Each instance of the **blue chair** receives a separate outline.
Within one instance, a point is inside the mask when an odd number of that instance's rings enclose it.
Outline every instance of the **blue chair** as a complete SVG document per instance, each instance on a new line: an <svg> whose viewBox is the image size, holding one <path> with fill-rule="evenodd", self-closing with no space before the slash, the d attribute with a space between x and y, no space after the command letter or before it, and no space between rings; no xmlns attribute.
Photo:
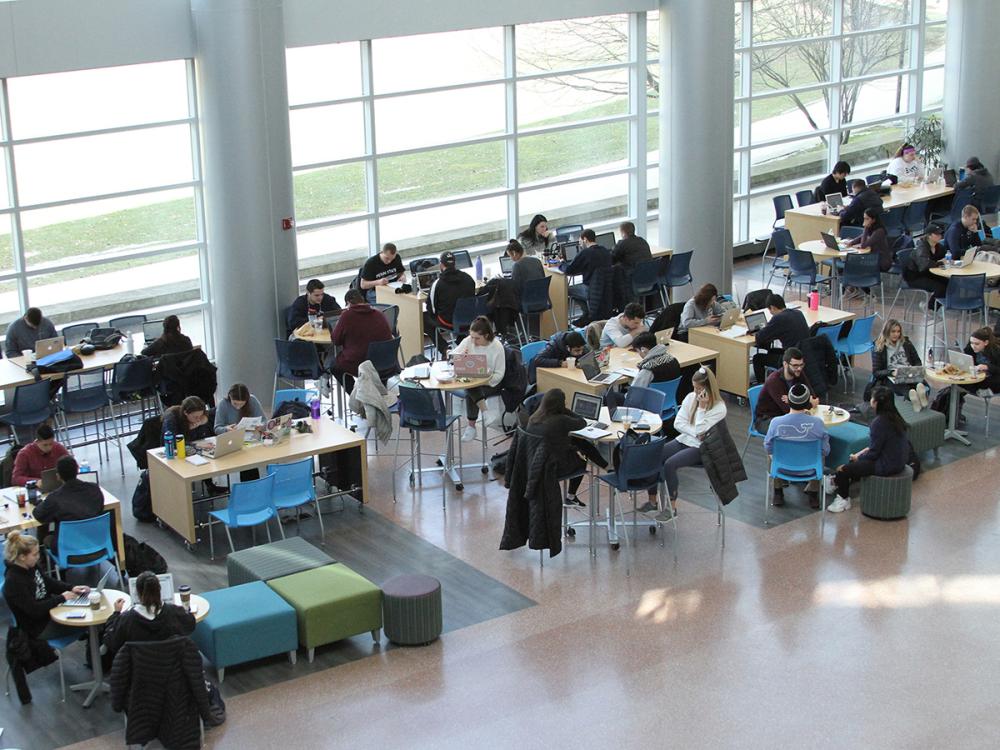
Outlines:
<svg viewBox="0 0 1000 750"><path fill-rule="evenodd" d="M313 460L311 456L295 462L284 464L268 464L266 470L268 475L273 475L273 487L272 502L277 510L288 509L295 509L297 524L299 520L301 506L311 503L315 506L316 515L321 531L321 545L325 546L325 531L313 477Z"/></svg>
<svg viewBox="0 0 1000 750"><path fill-rule="evenodd" d="M843 322L840 323L817 327L816 335L824 336L828 338L835 349L843 326Z"/></svg>
<svg viewBox="0 0 1000 750"><path fill-rule="evenodd" d="M452 440L451 429L460 418L456 415L449 415L441 391L437 389L427 389L420 386L413 386L401 382L399 390L399 427L394 454L398 456L398 446L401 432L404 427L409 430L410 454L410 463L409 485L413 487L415 480L422 485L421 448L421 432L444 432L447 446L447 452L450 457ZM396 503L397 496L394 466L393 479L393 499ZM445 506L445 482L442 474L442 505ZM459 441L459 462L461 465L461 441ZM446 472L449 467L442 466L437 469ZM414 436L416 440L416 452L414 455ZM461 490L463 485L457 484L456 489Z"/></svg>
<svg viewBox="0 0 1000 750"><path fill-rule="evenodd" d="M631 386L626 393L624 402L624 406L628 408L635 408L655 414L661 414L664 408L665 400L665 394L658 389L638 386Z"/></svg>
<svg viewBox="0 0 1000 750"><path fill-rule="evenodd" d="M269 543L272 539L267 521L278 517L274 499L275 478L272 473L260 479L235 483L231 486L228 505L225 509L209 511L209 515L224 525L231 552L235 552L231 532L231 528L254 527L264 523ZM210 555L214 561L214 538L209 525ZM279 518L278 526L282 539L286 538Z"/></svg>
<svg viewBox="0 0 1000 750"><path fill-rule="evenodd" d="M147 316L143 314L134 314L110 319L108 324L110 328L114 328L124 332L128 331L133 333L142 332L143 328L143 324L147 321Z"/></svg>
<svg viewBox="0 0 1000 750"><path fill-rule="evenodd" d="M797 440L777 438L772 442L772 453L765 495L764 522L769 523L768 516L771 503L773 479L781 479L791 482L805 482L815 480L820 483L821 507L824 514L826 509L826 496L823 478L823 465L822 444L821 440Z"/></svg>
<svg viewBox="0 0 1000 750"><path fill-rule="evenodd" d="M689 285L693 288L693 277L690 271L690 265L694 250L673 253L666 260L665 265L661 265L662 272L661 285L667 289L672 300L672 288Z"/></svg>
<svg viewBox="0 0 1000 750"><path fill-rule="evenodd" d="M842 239L846 240L858 238L863 234L863 227L845 226L841 226L838 235Z"/></svg>
<svg viewBox="0 0 1000 750"><path fill-rule="evenodd" d="M60 678L62 702L66 701L66 688L64 670L62 659L62 652L71 645L80 639L78 634L71 634L56 638L47 640L48 645L54 650L58 659ZM5 673L5 695L9 695L10 691L9 683L11 670L8 663ZM4 579L0 578L0 602L7 606L3 596ZM17 628L17 622L13 612L10 612L10 627Z"/></svg>
<svg viewBox="0 0 1000 750"><path fill-rule="evenodd" d="M879 264L880 258L876 253L870 252L869 253L848 255L845 260L843 271L840 278L841 289L848 286L868 290L869 294L865 296L864 308L866 311L874 289L879 289L883 318L885 309L884 302L884 288Z"/></svg>
<svg viewBox="0 0 1000 750"><path fill-rule="evenodd" d="M801 190L796 192L795 197L798 207L802 207L813 204L817 201L813 190Z"/></svg>
<svg viewBox="0 0 1000 750"><path fill-rule="evenodd" d="M46 550L48 558L56 564L56 576L60 575L59 571L65 569L91 567L105 561L113 561L120 579L124 580L121 566L112 534L111 512L106 512L92 518L78 521L63 521L59 523L57 537L57 550L54 554L50 548Z"/></svg>
<svg viewBox="0 0 1000 750"><path fill-rule="evenodd" d="M441 327L438 328L439 334L451 334L453 345L458 343L459 339L468 334L469 327L473 321L477 316L478 302L478 298L474 296L470 297L459 298L456 302L452 317L452 328L448 329Z"/></svg>
<svg viewBox="0 0 1000 750"><path fill-rule="evenodd" d="M529 367L534 358L546 347L547 343L546 341L538 341L526 344L520 347L522 361L525 367Z"/></svg>
<svg viewBox="0 0 1000 750"><path fill-rule="evenodd" d="M306 341L294 340L290 341L274 338L277 360L273 388L277 389L279 379L294 385L297 381L318 380L323 376L323 368L320 362L318 350L315 344Z"/></svg>
<svg viewBox="0 0 1000 750"><path fill-rule="evenodd" d="M376 369L383 383L390 377L399 373L401 368L399 363L401 343L401 337L397 336L386 341L370 343L367 350L367 358Z"/></svg>
<svg viewBox="0 0 1000 750"><path fill-rule="evenodd" d="M987 188L980 194L976 196L980 205L980 210L982 214L992 214L997 212L1000 207L1000 185L994 185Z"/></svg>
<svg viewBox="0 0 1000 750"><path fill-rule="evenodd" d="M50 398L50 382L46 380L40 380L34 383L19 385L15 389L10 412L0 415L0 423L6 424L10 428L16 443L16 434L12 428L34 426L45 422L53 416L53 410Z"/></svg>
<svg viewBox="0 0 1000 750"><path fill-rule="evenodd" d="M530 341L530 333L528 323L528 316L549 311L552 316L553 330L559 330L559 326L555 316L549 294L549 289L551 281L551 275L540 279L533 279L526 282L522 291L520 300L521 306L519 319L525 338L521 339L521 331L517 331L521 345Z"/></svg>
<svg viewBox="0 0 1000 750"><path fill-rule="evenodd" d="M140 408L139 415L141 421L158 413L159 404L154 382L153 360L147 356L130 361L114 363L108 392L111 404L112 417L116 422L117 441L119 445L124 433L131 433L132 427L131 417L135 415L130 407L138 400ZM127 419L128 426L125 430L119 429L123 417ZM119 412L115 414L115 406L119 407ZM122 463L122 475L124 470Z"/></svg>
<svg viewBox="0 0 1000 750"><path fill-rule="evenodd" d="M946 348L952 345L948 334L947 317L947 311L957 311L959 315L958 327L956 343L961 340L961 331L967 315L971 323L972 312L980 312L982 319L982 325L986 325L985 282L985 274L954 275L949 278L945 297L943 301L939 299L935 314L934 329L936 338L937 321L936 312L940 312L943 329L943 335L942 340Z"/></svg>
<svg viewBox="0 0 1000 750"><path fill-rule="evenodd" d="M880 183L884 180L884 173L880 173L876 174L871 174L865 176L865 181L868 186Z"/></svg>
<svg viewBox="0 0 1000 750"><path fill-rule="evenodd" d="M748 389L748 396L750 415L750 420L748 430L748 436L741 454L742 459L749 445L751 438L756 437L763 439L766 436L755 429L756 408L759 397L763 389L763 385L757 385Z"/></svg>
<svg viewBox="0 0 1000 750"><path fill-rule="evenodd" d="M74 346L80 342L80 340L88 335L92 329L99 327L99 322L94 322L80 323L66 326L61 329L60 334L64 339L66 346Z"/></svg>
<svg viewBox="0 0 1000 750"><path fill-rule="evenodd" d="M660 274L663 259L659 258L637 263L631 274L631 299L641 301L647 296L655 294L660 298L660 306L646 307L647 314L660 309L665 304L664 287L660 279Z"/></svg>
<svg viewBox="0 0 1000 750"><path fill-rule="evenodd" d="M794 208L791 196L787 194L777 195L772 197L772 202L775 213L775 219L772 224L772 228L776 228L779 223L784 227L785 212Z"/></svg>
<svg viewBox="0 0 1000 750"><path fill-rule="evenodd" d="M928 201L918 201L907 205L904 213L903 224L906 230L911 234L915 234L922 233L927 223L928 205Z"/></svg>
<svg viewBox="0 0 1000 750"><path fill-rule="evenodd" d="M874 346L871 334L876 315L872 315L855 320L846 336L833 342L834 348L845 377L846 378L849 373L853 381L853 368L850 364L850 357L871 352Z"/></svg>
<svg viewBox="0 0 1000 750"><path fill-rule="evenodd" d="M898 206L882 212L881 218L883 225L890 240L900 236L905 230L904 222L905 218L906 206Z"/></svg>
<svg viewBox="0 0 1000 750"><path fill-rule="evenodd" d="M995 239L1000 239L1000 225L991 228L991 236Z"/></svg>
<svg viewBox="0 0 1000 750"><path fill-rule="evenodd" d="M782 291L783 296L788 284L793 284L800 287L805 286L809 288L824 284L831 285L832 277L818 274L817 266L811 253L794 248L787 248L789 267Z"/></svg>
<svg viewBox="0 0 1000 750"><path fill-rule="evenodd" d="M280 389L275 391L273 400L272 411L272 415L285 401L297 401L307 405L314 399L318 397L318 391L311 389Z"/></svg>
<svg viewBox="0 0 1000 750"><path fill-rule="evenodd" d="M111 407L111 400L105 384L103 367L66 373L58 398L59 408L57 418L61 418L63 432L69 438L70 430L69 419L70 415L81 415L80 426L83 432L83 442L74 444L71 440L66 440L69 448L90 444L87 435L87 422L85 415L93 413L94 417L95 440L98 444L98 457L101 461L100 446L102 424L104 432L105 457L109 458L108 445L108 413L114 416ZM118 438L117 420L111 418L111 422L114 426L122 467L123 461L121 450L121 442Z"/></svg>
<svg viewBox="0 0 1000 750"><path fill-rule="evenodd" d="M679 377L669 381L651 382L648 387L660 391L663 395L663 404L660 414L662 421L676 416L678 407L677 398L677 394L681 378Z"/></svg>

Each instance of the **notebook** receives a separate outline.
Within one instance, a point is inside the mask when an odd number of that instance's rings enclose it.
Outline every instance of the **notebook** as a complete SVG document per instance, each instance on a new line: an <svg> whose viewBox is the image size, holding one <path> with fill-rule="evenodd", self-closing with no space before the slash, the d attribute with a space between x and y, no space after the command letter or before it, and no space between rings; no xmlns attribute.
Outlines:
<svg viewBox="0 0 1000 750"><path fill-rule="evenodd" d="M893 375L888 379L892 382L898 384L915 384L923 379L923 366L900 366L895 368Z"/></svg>

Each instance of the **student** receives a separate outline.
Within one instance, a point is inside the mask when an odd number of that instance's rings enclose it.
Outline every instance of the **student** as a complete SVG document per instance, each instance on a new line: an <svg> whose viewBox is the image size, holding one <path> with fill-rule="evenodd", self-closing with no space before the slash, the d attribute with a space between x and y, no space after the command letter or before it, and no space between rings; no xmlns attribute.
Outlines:
<svg viewBox="0 0 1000 750"><path fill-rule="evenodd" d="M452 322L456 303L462 298L475 296L475 282L470 275L456 269L455 256L451 251L444 251L440 257L440 274L431 287L428 299L428 310L425 314L425 330L432 331L439 326L450 330L453 326ZM437 336L437 344L440 354L447 353L448 343L443 336Z"/></svg>
<svg viewBox="0 0 1000 750"><path fill-rule="evenodd" d="M886 272L893 266L894 254L889 242L887 234L881 219L882 210L869 208L864 210L863 219L863 231L861 235L848 241L845 245L867 249L872 253L877 254L879 258L879 268L881 272Z"/></svg>
<svg viewBox="0 0 1000 750"><path fill-rule="evenodd" d="M941 242L944 232L940 225L932 223L925 228L924 233L916 242L902 271L903 278L910 287L930 292L932 305L937 299L945 297L947 286L947 279L930 273L930 269L936 267L945 255L945 249Z"/></svg>
<svg viewBox="0 0 1000 750"><path fill-rule="evenodd" d="M608 464L594 445L588 441L570 436L571 432L584 428L587 424L586 420L567 408L564 393L560 388L555 388L545 392L538 406L528 420L525 430L530 434L544 438L549 454L557 460L557 476L562 476L586 469L586 461L581 457L581 453L591 462L602 468L607 468ZM584 473L569 480L564 505L585 507L584 503L579 500L576 493L584 477Z"/></svg>
<svg viewBox="0 0 1000 750"><path fill-rule="evenodd" d="M778 438L789 440L820 440L822 445L822 455L827 456L830 450L829 437L822 419L808 413L817 402L807 384L795 382L788 390L786 398L787 413L772 419L767 429L764 444L768 456L772 456L774 440ZM805 491L812 509L820 508L818 480L808 480ZM783 489L789 482L775 477L772 503L775 507L784 505Z"/></svg>
<svg viewBox="0 0 1000 750"><path fill-rule="evenodd" d="M969 342L964 348L964 353L972 356L977 371L985 374L985 380L976 384L961 386L966 390L973 393L983 389L987 389L995 393L1000 391L1000 342L990 327L982 327L971 334Z"/></svg>
<svg viewBox="0 0 1000 750"><path fill-rule="evenodd" d="M652 260L652 256L649 244L644 238L637 236L634 223L626 221L619 225L619 233L621 237L611 252L612 262L632 269L640 262Z"/></svg>
<svg viewBox="0 0 1000 750"><path fill-rule="evenodd" d="M664 382L676 379L682 375L680 365L676 358L671 355L667 346L657 343L655 334L646 331L637 334L633 339L631 348L637 352L642 358L637 366L640 372L632 384L639 385L643 384L639 379L644 371L650 373L648 382Z"/></svg>
<svg viewBox="0 0 1000 750"><path fill-rule="evenodd" d="M625 348L630 346L635 335L647 329L644 323L645 311L641 304L632 302L625 306L623 313L608 320L603 328L600 340L601 348L610 346Z"/></svg>
<svg viewBox="0 0 1000 750"><path fill-rule="evenodd" d="M805 372L805 362L802 352L795 347L785 348L783 355L782 367L768 375L764 382L764 387L760 393L754 418L755 430L767 434L771 421L775 418L789 413L789 393L792 387L799 385L806 386L811 394L812 390ZM819 399L811 395L811 406L818 405Z"/></svg>
<svg viewBox="0 0 1000 750"><path fill-rule="evenodd" d="M963 207L960 219L952 223L945 232L944 239L945 247L950 250L954 259L959 261L967 249L988 245L994 245L998 242L991 236L989 227L983 222L979 210L972 204ZM985 236L980 237L980 230Z"/></svg>
<svg viewBox="0 0 1000 750"><path fill-rule="evenodd" d="M19 357L25 349L33 351L38 340L54 338L58 335L51 321L43 316L41 310L35 306L27 309L24 315L10 323L6 331L5 352L8 357Z"/></svg>
<svg viewBox="0 0 1000 750"><path fill-rule="evenodd" d="M62 481L62 485L51 492L34 508L33 516L41 524L55 523L55 529L47 544L51 550L56 551L60 523L66 521L88 520L104 513L104 498L102 490L98 485L78 479L78 464L72 456L67 455L60 458L56 465L57 475Z"/></svg>
<svg viewBox="0 0 1000 750"><path fill-rule="evenodd" d="M334 376L344 387L347 391L353 391L355 378L360 364L368 358L368 348L371 343L391 340L393 336L385 315L365 302L365 297L359 290L353 289L345 293L345 302L349 305L340 316L331 336L332 344L340 348L331 369Z"/></svg>
<svg viewBox="0 0 1000 750"><path fill-rule="evenodd" d="M921 366L922 361L914 345L903 333L902 325L897 319L888 319L874 343L872 354L872 376L863 396L868 399L873 389L877 387L885 387L891 390L897 395L908 397L914 402L914 408L919 411L923 405L920 395L926 395L926 387L921 383L914 387L909 384L894 384L889 378L893 375L896 368L904 366Z"/></svg>
<svg viewBox="0 0 1000 750"><path fill-rule="evenodd" d="M665 508L656 518L661 521L670 521L676 506L679 485L678 470L682 468L701 465L700 447L705 434L712 426L726 418L727 408L718 388L715 377L709 368L700 367L692 377L693 390L686 395L678 409L673 428L680 434L665 445L663 456L664 463L662 471L671 505L670 509Z"/></svg>
<svg viewBox="0 0 1000 750"><path fill-rule="evenodd" d="M309 315L320 315L329 316L335 313L339 313L341 309L335 298L325 293L325 285L318 279L312 279L307 282L305 294L299 297L292 303L287 322L293 331L309 321Z"/></svg>
<svg viewBox="0 0 1000 750"><path fill-rule="evenodd" d="M532 360L529 367L529 381L534 383L536 368L541 367L545 368L568 367L567 359L571 357L578 358L584 355L587 350L586 343L582 334L574 330L554 333L544 347Z"/></svg>
<svg viewBox="0 0 1000 750"><path fill-rule="evenodd" d="M264 418L264 412L258 399L250 393L249 389L244 383L234 383L227 393L226 397L219 402L216 408L214 424L214 433L219 435L231 430L244 418Z"/></svg>
<svg viewBox="0 0 1000 750"><path fill-rule="evenodd" d="M924 175L924 164L917 158L916 149L911 144L903 143L895 153L886 170L886 174L895 176L900 184L908 184L918 181Z"/></svg>
<svg viewBox="0 0 1000 750"><path fill-rule="evenodd" d="M511 282L518 295L519 300L522 295L526 283L531 280L541 279L545 277L544 268L539 258L525 254L525 250L517 240L510 240L506 248L506 253L513 261L513 268L511 276Z"/></svg>
<svg viewBox="0 0 1000 750"><path fill-rule="evenodd" d="M54 469L59 459L68 455L67 449L56 441L52 427L47 424L40 424L36 429L36 437L34 441L23 447L18 452L14 461L11 481L14 486L24 486L29 480L40 480L43 471Z"/></svg>
<svg viewBox="0 0 1000 750"><path fill-rule="evenodd" d="M815 198L817 203L825 203L827 195L838 193L845 197L848 195L848 188L847 177L850 173L851 169L850 165L845 161L838 161L834 166L831 174L825 177L815 192Z"/></svg>
<svg viewBox="0 0 1000 750"><path fill-rule="evenodd" d="M141 355L151 357L158 357L169 354L183 353L193 350L193 345L191 339L182 333L179 318L175 315L169 315L163 321L161 335L142 350Z"/></svg>
<svg viewBox="0 0 1000 750"><path fill-rule="evenodd" d="M857 453L851 454L849 463L837 467L834 480L838 497L826 507L830 512L839 513L850 509L849 491L852 481L869 476L892 476L900 473L906 465L910 450L910 444L906 438L907 424L897 410L892 389L877 386L872 392L870 404L876 415L870 425L869 445Z"/></svg>
<svg viewBox="0 0 1000 750"><path fill-rule="evenodd" d="M582 283L571 285L568 290L568 296L579 303L583 311L581 320L590 321L589 298L589 289L596 271L612 267L611 250L596 243L596 233L591 229L586 229L581 233L580 244L580 251L563 269L565 277L582 276Z"/></svg>
<svg viewBox="0 0 1000 750"><path fill-rule="evenodd" d="M179 405L171 406L165 410L162 419L162 433L172 432L174 436L183 435L187 444L212 436L214 432L214 428L208 424L207 407L203 400L196 396L187 396Z"/></svg>
<svg viewBox="0 0 1000 750"><path fill-rule="evenodd" d="M518 235L517 239L522 247L525 254L529 256L543 255L555 244L556 238L555 231L548 228L547 218L543 215L539 214L533 217L528 227Z"/></svg>
<svg viewBox="0 0 1000 750"><path fill-rule="evenodd" d="M783 297L772 293L767 298L766 305L771 314L769 322L755 334L755 347L768 350L755 354L752 358L752 365L755 379L758 384L764 384L766 367L781 367L783 360L784 351L797 346L804 339L808 337L810 328L803 313L798 309L787 308ZM783 348L771 348L775 341L780 341Z"/></svg>
<svg viewBox="0 0 1000 750"><path fill-rule="evenodd" d="M128 641L161 641L176 635L189 635L195 631L195 616L174 603L163 603L160 582L155 573L145 570L136 577L136 600L128 610L124 609L125 599L119 598L114 603L114 613L108 618L102 638L103 645L112 656Z"/></svg>
<svg viewBox="0 0 1000 750"><path fill-rule="evenodd" d="M487 359L487 370L490 374L487 384L466 390L466 411L468 423L461 436L462 442L469 442L477 437L476 424L479 414L479 402L500 392L499 386L505 374L505 354L503 345L495 335L491 322L484 316L479 316L470 324L469 335L454 349L454 354L462 354L485 355Z"/></svg>
<svg viewBox="0 0 1000 750"><path fill-rule="evenodd" d="M966 176L955 183L954 187L955 191L967 188L973 188L974 193L977 197L981 197L982 193L988 188L994 185L994 180L988 169L981 162L978 157L970 157L966 163Z"/></svg>
<svg viewBox="0 0 1000 750"><path fill-rule="evenodd" d="M854 180L851 184L853 199L840 213L840 220L841 226L862 226L865 210L870 209L879 213L883 212L883 203L881 197L863 180Z"/></svg>
<svg viewBox="0 0 1000 750"><path fill-rule="evenodd" d="M396 282L405 282L406 278L405 268L394 243L384 243L382 250L377 254L368 258L361 269L359 285L369 303L376 303L376 287L383 286Z"/></svg>
<svg viewBox="0 0 1000 750"><path fill-rule="evenodd" d="M675 331L675 335L679 333L684 334L693 327L715 326L719 324L724 311L722 307L718 302L718 290L713 284L704 284L696 294L685 303L682 311L679 325Z"/></svg>

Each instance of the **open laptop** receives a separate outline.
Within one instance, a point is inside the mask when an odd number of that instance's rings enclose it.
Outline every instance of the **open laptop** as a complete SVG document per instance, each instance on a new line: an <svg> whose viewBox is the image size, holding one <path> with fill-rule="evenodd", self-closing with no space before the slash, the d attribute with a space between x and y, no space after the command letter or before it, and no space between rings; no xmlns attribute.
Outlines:
<svg viewBox="0 0 1000 750"><path fill-rule="evenodd" d="M229 454L234 453L242 449L244 445L244 430L232 430L216 436L214 446L203 451L206 456L213 459L217 459Z"/></svg>
<svg viewBox="0 0 1000 750"><path fill-rule="evenodd" d="M895 384L914 384L920 382L923 378L924 367L919 366L899 366L894 369L894 373L888 379Z"/></svg>
<svg viewBox="0 0 1000 750"><path fill-rule="evenodd" d="M674 328L672 327L659 331L654 334L658 345L661 344L665 346L669 346L672 339Z"/></svg>
<svg viewBox="0 0 1000 750"><path fill-rule="evenodd" d="M952 169L944 169L943 176L946 187L952 188L956 184L958 180L958 176L956 170Z"/></svg>
<svg viewBox="0 0 1000 750"><path fill-rule="evenodd" d="M738 324L742 317L742 312L738 307L733 307L725 310L724 314L722 316L719 324L720 330L726 330L734 325Z"/></svg>
<svg viewBox="0 0 1000 750"><path fill-rule="evenodd" d="M87 594L78 596L78 597L65 602L63 606L80 607L84 607L89 606L89 593ZM112 565L104 574L96 586L91 591L102 592L107 584L111 575L115 570Z"/></svg>
<svg viewBox="0 0 1000 750"><path fill-rule="evenodd" d="M560 245L562 257L565 262L570 262L580 253L580 246L578 242L569 242Z"/></svg>
<svg viewBox="0 0 1000 750"><path fill-rule="evenodd" d="M596 244L609 250L613 249L616 243L614 232L608 232L604 233L596 234Z"/></svg>
<svg viewBox="0 0 1000 750"><path fill-rule="evenodd" d="M457 250L452 252L455 259L455 268L459 270L469 269L473 267L471 256L468 250Z"/></svg>
<svg viewBox="0 0 1000 750"><path fill-rule="evenodd" d="M617 407L611 416L612 421L617 422L624 422L626 419L633 424L641 422L646 413L641 409L629 407Z"/></svg>
<svg viewBox="0 0 1000 750"><path fill-rule="evenodd" d="M842 208L844 204L842 194L838 192L825 195L825 201L830 208Z"/></svg>
<svg viewBox="0 0 1000 750"><path fill-rule="evenodd" d="M489 373L487 356L476 354L455 354L453 357L453 366L455 377L466 377L479 378L487 376Z"/></svg>
<svg viewBox="0 0 1000 750"><path fill-rule="evenodd" d="M429 291L440 274L440 270L434 269L436 270L425 271L417 274L416 278L419 290L424 291Z"/></svg>
<svg viewBox="0 0 1000 750"><path fill-rule="evenodd" d="M582 370L585 377L588 383L603 385L611 385L623 377L618 373L612 372L602 373L597 363L597 356L595 352L590 352L577 360L577 367Z"/></svg>
<svg viewBox="0 0 1000 750"><path fill-rule="evenodd" d="M502 255L499 259L500 263L501 275L508 278L512 276L514 261L510 256Z"/></svg>
<svg viewBox="0 0 1000 750"><path fill-rule="evenodd" d="M747 334L754 334L763 328L767 323L767 317L765 311L758 311L756 312L748 312L745 316L745 326L747 330Z"/></svg>
<svg viewBox="0 0 1000 750"><path fill-rule="evenodd" d="M608 424L598 421L604 401L598 396L576 392L573 397L571 409L575 413L587 421L587 427L572 433L588 439L598 439L610 434L608 430Z"/></svg>
<svg viewBox="0 0 1000 750"><path fill-rule="evenodd" d="M948 358L949 364L953 365L964 372L968 372L972 369L973 363L973 357L958 350L948 349Z"/></svg>
<svg viewBox="0 0 1000 750"><path fill-rule="evenodd" d="M961 259L953 261L953 267L961 268L972 264L978 251L978 248L970 248L966 250Z"/></svg>
<svg viewBox="0 0 1000 750"><path fill-rule="evenodd" d="M55 338L39 339L35 345L35 351L36 359L40 359L46 356L62 351L64 348L64 338L60 336Z"/></svg>
<svg viewBox="0 0 1000 750"><path fill-rule="evenodd" d="M63 483L59 477L56 468L43 470L40 478L40 482L38 486L39 491L43 494L47 494L60 487Z"/></svg>
<svg viewBox="0 0 1000 750"><path fill-rule="evenodd" d="M842 248L836 237L830 233L820 232L821 239L822 239L827 248L840 252Z"/></svg>
<svg viewBox="0 0 1000 750"><path fill-rule="evenodd" d="M173 577L171 573L156 574L160 584L161 600L164 603L173 604L174 588L173 581ZM136 587L136 577L130 577L129 582L129 593L134 603L139 602L138 593Z"/></svg>
<svg viewBox="0 0 1000 750"><path fill-rule="evenodd" d="M154 341L161 335L162 331L163 320L146 321L142 325L142 331L145 344L150 344Z"/></svg>

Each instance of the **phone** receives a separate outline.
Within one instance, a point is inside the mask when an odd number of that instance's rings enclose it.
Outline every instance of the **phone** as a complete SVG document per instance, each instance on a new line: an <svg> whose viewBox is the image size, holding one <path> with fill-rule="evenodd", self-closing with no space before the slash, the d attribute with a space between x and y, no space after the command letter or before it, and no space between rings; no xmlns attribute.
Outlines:
<svg viewBox="0 0 1000 750"><path fill-rule="evenodd" d="M85 619L85 613L79 612L77 613L70 613L65 615L65 619Z"/></svg>

